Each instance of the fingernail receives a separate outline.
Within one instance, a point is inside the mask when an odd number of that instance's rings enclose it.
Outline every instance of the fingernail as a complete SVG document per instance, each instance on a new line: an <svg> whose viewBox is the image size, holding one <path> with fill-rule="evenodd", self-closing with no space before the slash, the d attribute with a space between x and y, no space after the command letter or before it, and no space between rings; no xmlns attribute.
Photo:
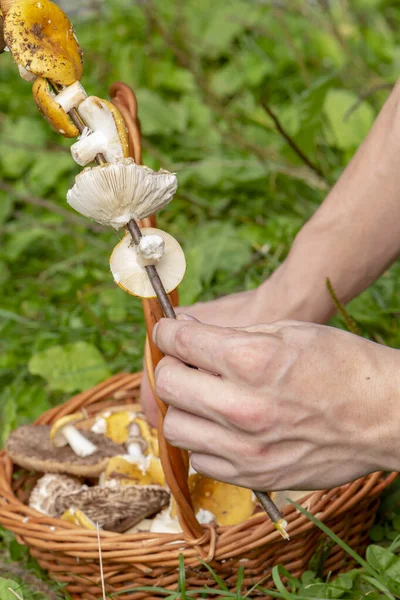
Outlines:
<svg viewBox="0 0 400 600"><path fill-rule="evenodd" d="M154 343L156 343L156 339L157 331L159 324L160 323L156 323L156 324L153 329L152 334L152 339Z"/></svg>
<svg viewBox="0 0 400 600"><path fill-rule="evenodd" d="M191 316L186 314L181 313L177 315L177 320L194 321L198 320Z"/></svg>

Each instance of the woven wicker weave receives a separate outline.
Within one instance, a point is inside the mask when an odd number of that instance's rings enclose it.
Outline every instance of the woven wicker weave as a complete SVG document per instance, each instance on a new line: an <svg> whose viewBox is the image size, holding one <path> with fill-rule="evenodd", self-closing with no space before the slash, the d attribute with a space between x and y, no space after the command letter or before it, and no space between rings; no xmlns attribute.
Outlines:
<svg viewBox="0 0 400 600"><path fill-rule="evenodd" d="M111 595L117 591L123 600L159 598L156 593L134 592L132 588L140 586L160 586L171 589L177 588L179 556L184 555L188 586L192 590L206 585L213 587L216 583L200 559L209 563L231 589L235 588L239 565L245 568L242 590L267 576L264 587L272 586L269 575L273 566L283 564L295 577L305 570L321 539L321 531L290 505L285 511L291 542L284 541L264 513L259 513L240 525L225 527L200 526L194 514L187 483L188 454L170 446L163 437L162 426L167 407L157 398L159 409L159 435L160 455L167 483L175 499L183 534L154 534L150 533L118 534L102 531L100 537L106 592ZM102 596L101 578L97 532L89 531L61 520L47 518L26 506L29 495L40 474L31 474L17 468L3 451L0 455L0 524L16 534L19 541L27 546L42 568L59 581L67 584L67 590L74 599L96 600ZM328 491L314 493L303 499L303 504L355 550L362 554L368 542L368 530L374 520L381 492L394 480L396 474L375 473L350 484ZM38 419L37 424L50 424L62 416L85 408L90 416L115 406L130 405L138 401L141 375L120 374L88 391L78 395L63 405L46 412ZM111 96L125 119L130 136L130 150L137 163L141 162L140 132L135 95L125 84L115 84L111 89ZM333 546L324 565L325 572L336 573L351 566L349 558L338 546ZM154 325L163 316L157 300L144 300L143 306L149 340ZM151 385L154 392L154 369L162 357L161 352L148 340L146 347L146 365ZM155 224L147 219L145 225ZM176 304L176 294L171 300Z"/></svg>
<svg viewBox="0 0 400 600"><path fill-rule="evenodd" d="M180 554L184 554L189 589L206 585L215 586L215 582L197 557L202 555L231 588L235 588L238 566L245 567L244 586L250 586L271 572L273 565L282 564L296 576L304 571L322 536L322 532L290 505L284 512L289 524L290 542L284 541L264 514L259 514L241 525L208 529L202 539L189 539L182 534L175 535L142 533L127 535L101 532L101 545L107 594L129 590L136 586L162 586L176 590L178 578L177 568ZM15 468L9 457L3 452L0 456L0 523L16 534L19 541L27 546L42 568L59 581L67 583L67 589L74 599L97 600L101 595L99 556L97 534L57 519L46 518L25 505L30 492L38 477ZM362 554L368 542L368 528L372 526L382 490L396 478L394 473L386 477L381 473L375 473L352 483L330 491L313 493L303 504L355 550ZM90 416L113 406L136 403L142 375L121 374L72 399L65 404L47 412L40 417L37 424L50 424L63 415L75 412L85 406ZM336 573L350 567L349 557L338 547L334 545L325 564L325 572ZM119 596L124 600L157 598L156 594L129 591ZM269 578L264 585L272 585Z"/></svg>

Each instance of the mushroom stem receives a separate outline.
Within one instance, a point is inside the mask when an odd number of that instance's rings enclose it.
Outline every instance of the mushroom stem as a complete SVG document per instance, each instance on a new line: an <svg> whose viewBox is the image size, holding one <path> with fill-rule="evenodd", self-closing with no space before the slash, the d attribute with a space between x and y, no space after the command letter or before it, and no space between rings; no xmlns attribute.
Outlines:
<svg viewBox="0 0 400 600"><path fill-rule="evenodd" d="M78 429L71 425L63 427L63 434L65 438L75 454L83 458L91 455L95 453L97 449L96 446L80 433Z"/></svg>
<svg viewBox="0 0 400 600"><path fill-rule="evenodd" d="M84 120L79 113L78 108L72 108L68 113L68 114L72 121L82 134L87 126ZM96 163L99 165L103 165L108 164L103 154L99 153L95 158ZM50 84L54 90L58 94L63 91L63 87L56 83L51 81Z"/></svg>
<svg viewBox="0 0 400 600"><path fill-rule="evenodd" d="M145 267L147 273L165 316L168 318L176 319L176 314L167 293L166 292L160 278L154 265L149 265ZM136 246L139 246L143 236L138 225L133 218L127 225L129 231Z"/></svg>
<svg viewBox="0 0 400 600"><path fill-rule="evenodd" d="M107 150L107 138L103 132L101 131L90 132L89 130L84 130L80 139L71 148L71 152L74 159L80 166L85 166L96 158L97 155L101 154Z"/></svg>
<svg viewBox="0 0 400 600"><path fill-rule="evenodd" d="M64 88L60 93L58 93L55 99L65 112L68 113L74 108L77 108L81 102L82 102L88 97L81 83L77 81L73 84Z"/></svg>

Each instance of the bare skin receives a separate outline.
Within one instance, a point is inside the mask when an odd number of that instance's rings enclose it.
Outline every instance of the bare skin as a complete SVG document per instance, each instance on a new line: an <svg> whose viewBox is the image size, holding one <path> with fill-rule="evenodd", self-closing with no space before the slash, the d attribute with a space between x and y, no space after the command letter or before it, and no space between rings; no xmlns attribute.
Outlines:
<svg viewBox="0 0 400 600"><path fill-rule="evenodd" d="M399 400L400 352L330 327L293 321L283 321L239 329L214 327L190 321L162 319L156 330L155 342L166 355L156 370L156 392L170 407L165 420L164 434L173 445L190 450L192 465L198 471L210 477L254 489L317 489L334 487L377 470L395 470L398 465L396 404ZM185 362L202 369L197 371L189 368Z"/></svg>
<svg viewBox="0 0 400 600"><path fill-rule="evenodd" d="M397 83L369 134L336 184L320 207L299 233L294 242L288 257L278 270L256 290L231 296L205 304L200 304L182 310L204 323L224 327L245 327L286 319L322 324L326 323L334 313L334 307L324 281L329 277L340 300L345 304L374 282L400 254L400 171L398 167L400 118L400 84ZM317 335L326 339L326 345L312 343L297 391L297 402L306 401L315 385L315 366L322 360L321 355L330 355L332 342L336 347L336 337L340 338L341 350L346 365L348 358L353 369L345 368L346 377L340 375L342 369L319 371L321 390L328 390L332 379L342 386L343 394L337 394L336 398L346 397L349 404L355 403L355 414L359 414L356 397L347 395L347 390L358 377L357 370L360 366L355 358L357 349L362 346L361 354L381 356L382 348L354 337L327 329L329 333ZM145 379L142 391L142 403L150 420L155 421L155 403ZM299 476L298 482L292 481L291 488L304 487L306 481ZM276 480L275 489L287 488L289 483ZM378 394L374 396L376 404L389 401ZM307 439L312 444L312 436L319 437L318 425ZM379 382L379 389L387 390L385 380L377 379L373 380ZM343 479L344 470L338 466L339 472L334 481ZM263 364L264 358L261 353L257 358L253 355L254 360ZM399 360L397 352L390 349L389 354ZM178 373L174 384L179 388L180 381ZM348 450L348 458L353 460L353 451ZM260 332L264 331L267 325L259 325ZM364 469L357 467L355 476ZM394 369L395 361L388 364Z"/></svg>

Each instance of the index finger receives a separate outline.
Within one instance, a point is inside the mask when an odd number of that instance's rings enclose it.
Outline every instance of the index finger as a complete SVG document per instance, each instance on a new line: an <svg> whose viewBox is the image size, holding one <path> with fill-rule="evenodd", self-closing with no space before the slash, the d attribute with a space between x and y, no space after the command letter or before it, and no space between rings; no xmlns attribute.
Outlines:
<svg viewBox="0 0 400 600"><path fill-rule="evenodd" d="M193 321L181 321L170 319L161 319L154 331L153 337L156 344L164 354L172 356L190 365L217 375L228 375L229 369L225 366L224 355L224 337L235 335L235 329L217 327L203 324Z"/></svg>

